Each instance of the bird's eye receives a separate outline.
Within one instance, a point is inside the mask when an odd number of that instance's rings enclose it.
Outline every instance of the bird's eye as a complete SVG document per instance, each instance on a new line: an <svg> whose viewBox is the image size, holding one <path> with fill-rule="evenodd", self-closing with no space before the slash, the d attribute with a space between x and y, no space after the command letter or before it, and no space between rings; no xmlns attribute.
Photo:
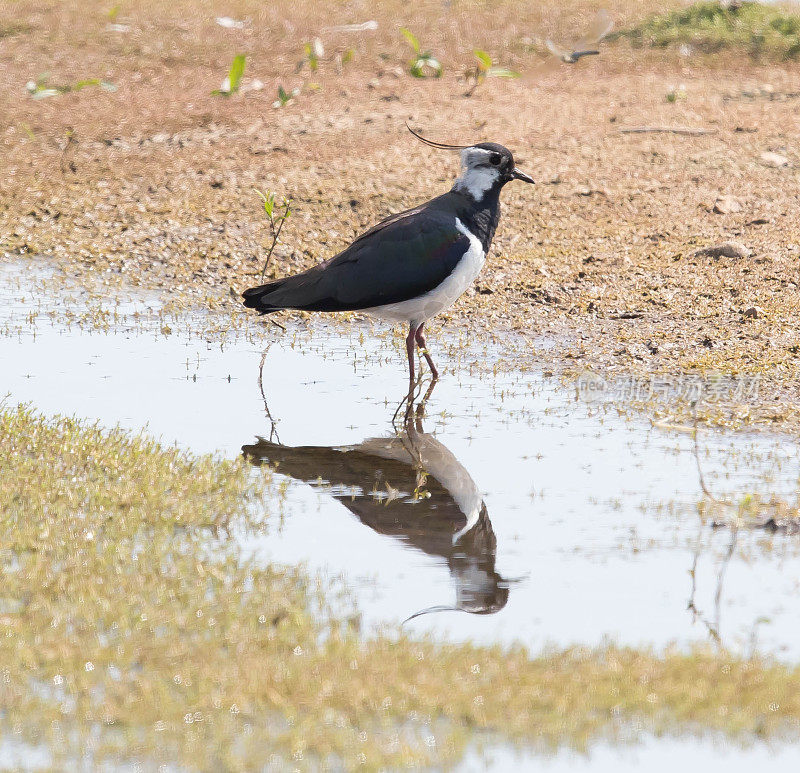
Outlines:
<svg viewBox="0 0 800 773"><path fill-rule="evenodd" d="M492 153L489 158L490 164L497 166L501 163L502 157L499 153Z"/></svg>

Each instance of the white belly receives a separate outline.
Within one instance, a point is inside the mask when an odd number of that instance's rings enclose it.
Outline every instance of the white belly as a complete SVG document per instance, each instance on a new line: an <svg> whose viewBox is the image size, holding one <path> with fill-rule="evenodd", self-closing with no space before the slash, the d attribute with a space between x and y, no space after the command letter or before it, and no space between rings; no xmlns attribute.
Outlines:
<svg viewBox="0 0 800 773"><path fill-rule="evenodd" d="M457 229L469 238L470 246L452 273L439 285L432 290L417 298L362 310L371 316L398 321L406 321L418 326L450 306L468 289L478 275L484 263L486 254L479 240L456 218L455 224Z"/></svg>

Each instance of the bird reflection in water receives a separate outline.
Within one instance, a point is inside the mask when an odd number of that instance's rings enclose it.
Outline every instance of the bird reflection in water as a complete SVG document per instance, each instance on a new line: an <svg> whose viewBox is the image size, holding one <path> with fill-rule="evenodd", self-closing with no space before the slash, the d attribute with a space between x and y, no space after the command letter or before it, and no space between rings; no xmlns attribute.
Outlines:
<svg viewBox="0 0 800 773"><path fill-rule="evenodd" d="M267 464L279 473L323 489L346 507L366 526L381 534L400 540L407 545L428 555L444 560L454 581L456 592L455 604L434 606L416 613L410 619L430 612L452 610L480 614L495 614L507 604L510 584L495 571L496 540L485 504L473 479L446 446L422 429L425 405L430 390L417 405L409 402L402 424L392 436L370 439L350 446L288 446L260 437L255 444L242 446L243 455L255 465Z"/></svg>

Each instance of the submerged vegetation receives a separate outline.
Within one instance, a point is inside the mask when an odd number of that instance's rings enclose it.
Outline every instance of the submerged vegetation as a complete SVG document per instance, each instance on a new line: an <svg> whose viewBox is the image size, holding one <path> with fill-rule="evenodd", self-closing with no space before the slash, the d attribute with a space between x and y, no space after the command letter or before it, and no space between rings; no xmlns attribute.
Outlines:
<svg viewBox="0 0 800 773"><path fill-rule="evenodd" d="M794 535L800 533L800 496L791 501L775 495L765 496L755 493L746 494L735 500L719 499L706 491L706 495L699 505L699 511L702 517L716 528L727 527L731 529L746 528L763 529L768 532L780 532Z"/></svg>
<svg viewBox="0 0 800 773"><path fill-rule="evenodd" d="M533 658L522 646L508 650L359 634L357 614L300 571L242 561L231 535L247 528L269 528L260 512L270 473L249 473L244 464L194 456L118 430L106 431L65 418L47 420L21 407L0 412L0 450L6 463L0 486L3 586L0 602L1 732L23 748L40 750L58 767L70 761L164 763L203 768L250 769L264 765L380 767L458 760L471 744L510 742L543 750L566 744L582 749L596 737L709 729L742 739L796 732L800 721L800 669L708 651L655 653L611 647L547 652Z"/></svg>
<svg viewBox="0 0 800 773"><path fill-rule="evenodd" d="M619 37L627 37L636 45L663 47L674 45L689 45L703 52L712 53L726 49L746 51L752 56L782 59L793 59L800 56L800 14L767 3L747 2L725 4L714 0L704 0L686 7L652 15L640 24L619 33Z"/></svg>

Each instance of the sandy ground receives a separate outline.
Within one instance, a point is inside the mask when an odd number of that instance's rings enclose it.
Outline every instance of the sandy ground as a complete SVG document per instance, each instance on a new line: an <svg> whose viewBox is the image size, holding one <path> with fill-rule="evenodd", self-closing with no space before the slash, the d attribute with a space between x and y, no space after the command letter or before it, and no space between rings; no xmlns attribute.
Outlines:
<svg viewBox="0 0 800 773"><path fill-rule="evenodd" d="M312 265L345 247L353 236L381 218L448 189L458 169L455 155L426 148L405 131L406 120L435 139L459 143L492 139L508 146L538 185L509 185L497 239L480 280L443 319L433 347L446 343L448 327L467 324L484 335L517 331L535 345L544 337L557 342L543 354L553 366L611 376L721 372L762 378L751 419L794 432L800 425L800 380L798 190L800 179L800 75L797 64L757 63L733 51L713 58L684 56L678 51L633 50L624 41L605 44L601 55L572 66L546 60L537 41L542 34L568 36L588 25L593 8L570 3L525 9L518 3L423 3L408 11L396 3L327 5L247 2L170 5L144 1L125 4L112 20L105 4L65 2L43 10L38 3L17 2L0 20L0 250L7 256L26 254L56 258L73 276L112 276L213 305L236 308L233 294L257 281L269 232L255 187L291 198L293 209L267 275L280 276ZM397 30L405 23L446 67L442 79L414 79L407 74L408 48ZM472 48L486 48L497 63L523 72L517 80L489 79L469 98L461 74L473 61ZM24 85L46 71L56 87L98 77L116 85L113 92L93 86L35 101ZM212 96L236 52L248 54L242 92L228 98ZM619 27L646 16L648 4L612 4ZM319 35L325 49L316 72L302 62L304 44ZM708 256L697 251L732 240L744 247L736 256ZM331 31L331 25L378 20L376 32ZM273 108L278 85L301 91L288 106ZM708 133L625 133L632 127L687 128ZM244 29L224 29L213 19L225 15L245 22ZM674 103L666 95L678 85L683 87Z"/></svg>

